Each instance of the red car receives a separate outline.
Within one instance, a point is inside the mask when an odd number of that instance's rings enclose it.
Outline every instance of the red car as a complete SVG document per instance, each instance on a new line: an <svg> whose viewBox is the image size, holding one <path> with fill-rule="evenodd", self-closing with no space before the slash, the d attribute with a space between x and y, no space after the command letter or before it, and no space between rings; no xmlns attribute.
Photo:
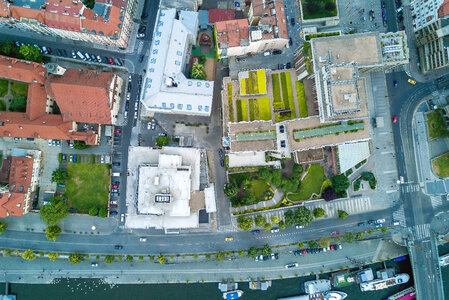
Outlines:
<svg viewBox="0 0 449 300"><path fill-rule="evenodd" d="M337 235L341 234L337 231L335 231L330 234L332 235Z"/></svg>
<svg viewBox="0 0 449 300"><path fill-rule="evenodd" d="M112 188L118 188L118 185L112 185Z"/></svg>
<svg viewBox="0 0 449 300"><path fill-rule="evenodd" d="M121 132L121 130L120 129L116 129L115 132L116 134L120 134Z"/></svg>
<svg viewBox="0 0 449 300"><path fill-rule="evenodd" d="M114 62L112 58L109 58L109 63L112 65L114 65Z"/></svg>
<svg viewBox="0 0 449 300"><path fill-rule="evenodd" d="M333 245L330 245L330 250L333 251L334 249Z"/></svg>
<svg viewBox="0 0 449 300"><path fill-rule="evenodd" d="M393 119L393 123L397 123L397 116L394 116Z"/></svg>
<svg viewBox="0 0 449 300"><path fill-rule="evenodd" d="M118 208L118 205L116 204L110 204L110 207L113 208Z"/></svg>
<svg viewBox="0 0 449 300"><path fill-rule="evenodd" d="M403 26L399 28L400 31L405 30L405 26Z"/></svg>

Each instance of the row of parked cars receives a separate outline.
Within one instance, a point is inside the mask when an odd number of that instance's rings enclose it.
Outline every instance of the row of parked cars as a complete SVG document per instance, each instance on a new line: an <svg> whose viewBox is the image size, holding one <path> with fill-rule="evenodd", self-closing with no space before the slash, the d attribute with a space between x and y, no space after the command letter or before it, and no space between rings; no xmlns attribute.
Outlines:
<svg viewBox="0 0 449 300"><path fill-rule="evenodd" d="M323 253L329 251L335 251L343 249L341 244L333 244L328 247L324 247L310 248L297 250L293 252L295 256L302 256L308 254Z"/></svg>
<svg viewBox="0 0 449 300"><path fill-rule="evenodd" d="M271 255L270 256L266 256L260 255L255 258L256 263L257 262L261 262L271 260L278 260L279 258L279 254L277 253L271 253Z"/></svg>

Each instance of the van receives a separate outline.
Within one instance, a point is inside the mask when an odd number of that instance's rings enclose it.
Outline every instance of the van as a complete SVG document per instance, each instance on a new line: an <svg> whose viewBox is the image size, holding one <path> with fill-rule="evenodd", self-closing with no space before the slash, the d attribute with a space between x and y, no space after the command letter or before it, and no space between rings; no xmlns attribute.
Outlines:
<svg viewBox="0 0 449 300"><path fill-rule="evenodd" d="M85 56L79 51L76 53L80 59L85 60L86 60Z"/></svg>
<svg viewBox="0 0 449 300"><path fill-rule="evenodd" d="M120 177L121 173L120 175L120 172L113 172L112 175L114 177Z"/></svg>
<svg viewBox="0 0 449 300"><path fill-rule="evenodd" d="M86 56L87 60L91 61L91 58L88 53L85 53L85 58Z"/></svg>
<svg viewBox="0 0 449 300"><path fill-rule="evenodd" d="M120 219L121 222L123 223L125 220L125 214L122 213Z"/></svg>

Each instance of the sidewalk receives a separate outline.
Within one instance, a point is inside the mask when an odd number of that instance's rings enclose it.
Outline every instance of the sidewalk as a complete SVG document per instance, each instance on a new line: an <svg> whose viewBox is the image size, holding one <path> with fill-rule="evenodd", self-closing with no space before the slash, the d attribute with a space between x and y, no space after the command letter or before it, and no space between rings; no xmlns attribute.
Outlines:
<svg viewBox="0 0 449 300"><path fill-rule="evenodd" d="M313 273L317 274L325 272L330 272L357 266L353 262L368 264L381 260L387 260L407 253L407 249L399 246L389 240L377 239L356 242L352 244L343 244L343 250L312 254L296 257L291 252L299 247L287 247L280 249L272 249L273 252L279 252L279 260L273 260L262 262L255 262L253 258L242 257L235 253L235 261L205 261L204 256L200 256L197 260L193 258L174 257L172 261L168 256L167 263L162 265L155 261L151 262L149 257L145 257L142 261L135 257L133 262L122 261L109 264L104 263L103 259L97 259L93 256L75 266L66 259L57 259L54 263L47 258L37 258L33 261L29 262L14 256L3 259L3 276L2 280L14 283L50 283L56 278L102 278L111 283L151 283L220 282L224 280L246 281L256 278L274 279L303 276ZM299 263L299 268L285 269L285 265L294 262ZM98 262L98 268L92 268L91 262Z"/></svg>
<svg viewBox="0 0 449 300"><path fill-rule="evenodd" d="M251 209L254 210L261 208L267 207L271 207L277 204L282 200L284 196L284 192L277 189L275 189L275 194L274 194L272 199L271 200L263 201L258 202L257 204L239 207L237 208L231 207L231 213L237 212L240 211L246 211Z"/></svg>

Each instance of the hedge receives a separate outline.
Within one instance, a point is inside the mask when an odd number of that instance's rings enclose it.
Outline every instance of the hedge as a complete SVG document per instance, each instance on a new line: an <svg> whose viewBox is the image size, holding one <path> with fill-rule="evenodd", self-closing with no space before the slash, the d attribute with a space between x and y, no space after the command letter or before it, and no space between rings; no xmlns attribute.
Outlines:
<svg viewBox="0 0 449 300"><path fill-rule="evenodd" d="M308 117L308 111L306 98L305 93L304 86L303 82L300 81L296 81L296 88L298 101L299 115L302 118L304 118Z"/></svg>

